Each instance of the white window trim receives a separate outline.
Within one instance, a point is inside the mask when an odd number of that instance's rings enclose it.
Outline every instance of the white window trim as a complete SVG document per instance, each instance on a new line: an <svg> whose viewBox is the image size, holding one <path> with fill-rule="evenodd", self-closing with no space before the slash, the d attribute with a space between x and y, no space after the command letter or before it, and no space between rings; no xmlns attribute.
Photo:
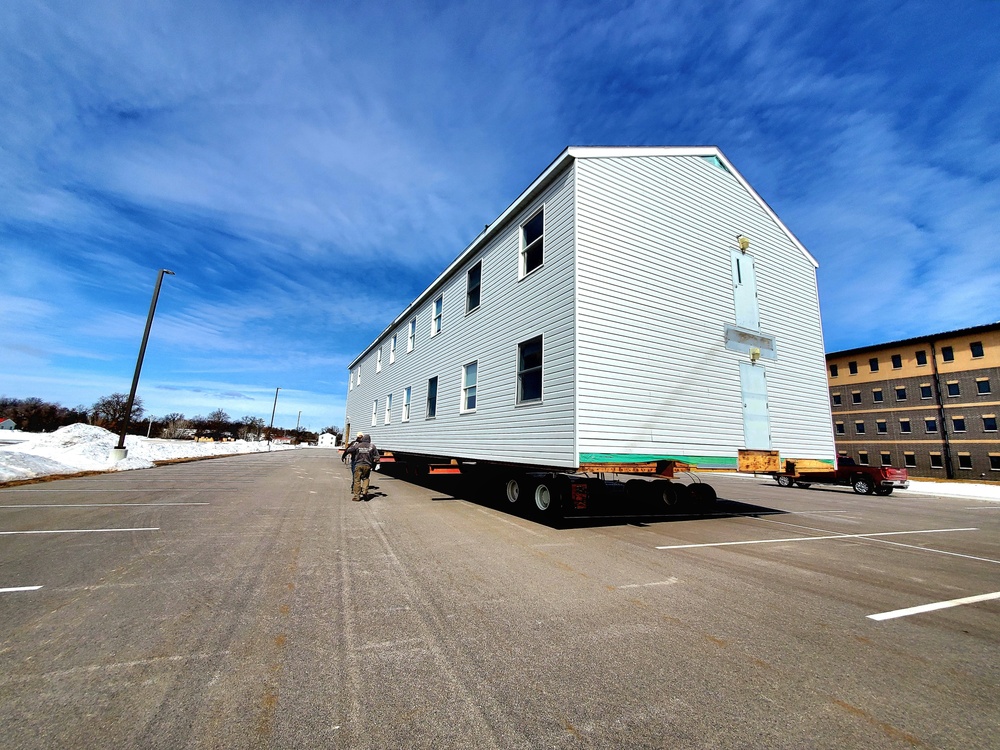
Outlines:
<svg viewBox="0 0 1000 750"><path fill-rule="evenodd" d="M382 368L382 348L380 347L377 352L376 365L376 373L381 372Z"/></svg>
<svg viewBox="0 0 1000 750"><path fill-rule="evenodd" d="M415 344L415 339L417 322L417 318L413 316L408 325L407 351L408 353L413 351Z"/></svg>
<svg viewBox="0 0 1000 750"><path fill-rule="evenodd" d="M544 214L546 206L543 204L524 221L520 223L518 232L519 252L518 266L519 270L519 280L527 277L540 269L544 266L545 252L545 219ZM530 271L526 271L526 257L528 248L525 243L524 232L524 227L536 218L540 213L543 214L543 223L541 236L534 241L541 241L543 249L542 256L542 262L536 267Z"/></svg>
<svg viewBox="0 0 1000 750"><path fill-rule="evenodd" d="M470 314L480 308L482 303L482 260L480 259L466 270L466 315ZM469 308L469 294L470 290L469 281L469 274L477 265L479 268L479 302L473 307Z"/></svg>
<svg viewBox="0 0 1000 750"><path fill-rule="evenodd" d="M431 306L431 317L430 334L432 337L438 335L443 329L443 294L435 298ZM440 312L438 312L438 306L440 302Z"/></svg>
<svg viewBox="0 0 1000 750"><path fill-rule="evenodd" d="M389 358L389 364L394 364L396 357L397 335L393 334L390 341Z"/></svg>
<svg viewBox="0 0 1000 750"><path fill-rule="evenodd" d="M460 392L461 396L460 413L465 414L475 413L478 407L478 360L474 360L462 366L461 375L461 387ZM468 388L476 388L476 406L470 409L466 409L467 397L467 392ZM466 386L467 368L472 365L476 365L476 380L472 386Z"/></svg>
<svg viewBox="0 0 1000 750"><path fill-rule="evenodd" d="M391 424L392 394L387 394L386 399L384 417L384 424Z"/></svg>
<svg viewBox="0 0 1000 750"><path fill-rule="evenodd" d="M404 388L404 395L402 409L402 415L401 422L410 422L410 412L412 392L411 387L409 386Z"/></svg>
<svg viewBox="0 0 1000 750"><path fill-rule="evenodd" d="M373 401L372 418L371 425L376 427L377 423L378 403L377 399Z"/></svg>

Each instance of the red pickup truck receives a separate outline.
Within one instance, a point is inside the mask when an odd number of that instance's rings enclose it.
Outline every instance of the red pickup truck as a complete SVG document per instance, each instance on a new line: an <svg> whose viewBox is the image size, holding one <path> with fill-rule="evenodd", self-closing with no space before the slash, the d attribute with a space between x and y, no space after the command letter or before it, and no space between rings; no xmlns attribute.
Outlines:
<svg viewBox="0 0 1000 750"><path fill-rule="evenodd" d="M885 466L881 467L858 465L850 458L841 458L836 469L832 471L817 471L797 472L794 462L786 462L785 471L773 474L778 484L783 487L797 486L807 488L815 483L851 486L855 493L888 496L896 489L906 489L909 485L907 470Z"/></svg>

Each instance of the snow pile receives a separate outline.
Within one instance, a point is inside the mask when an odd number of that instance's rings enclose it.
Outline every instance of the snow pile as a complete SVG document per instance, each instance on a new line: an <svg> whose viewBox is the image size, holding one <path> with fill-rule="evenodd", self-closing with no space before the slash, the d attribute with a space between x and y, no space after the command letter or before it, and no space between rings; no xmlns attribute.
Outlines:
<svg viewBox="0 0 1000 750"><path fill-rule="evenodd" d="M115 463L111 457L112 449L117 445L118 436L101 427L79 423L58 429L52 433L41 434L5 431L2 436L6 444L0 444L0 482L58 474L68 474L83 471L129 470L153 467L154 461L267 451L268 443L239 441L220 443L198 443L193 441L155 440L130 435L126 437L127 458ZM272 444L271 450L286 450L292 446Z"/></svg>

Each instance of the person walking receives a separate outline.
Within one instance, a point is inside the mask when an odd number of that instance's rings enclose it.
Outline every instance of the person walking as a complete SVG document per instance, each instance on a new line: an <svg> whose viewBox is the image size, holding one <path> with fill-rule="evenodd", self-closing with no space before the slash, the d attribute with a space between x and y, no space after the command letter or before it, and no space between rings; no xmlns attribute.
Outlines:
<svg viewBox="0 0 1000 750"><path fill-rule="evenodd" d="M348 450L359 442L364 436L363 432L359 430L356 432L354 440L347 445L342 455L342 462L346 464ZM353 477L356 464L356 455L352 455L351 460L351 476Z"/></svg>
<svg viewBox="0 0 1000 750"><path fill-rule="evenodd" d="M368 497L370 474L373 467L378 464L380 456L376 447L371 441L369 435L364 434L344 451L344 457L351 455L353 468L352 501L360 501Z"/></svg>

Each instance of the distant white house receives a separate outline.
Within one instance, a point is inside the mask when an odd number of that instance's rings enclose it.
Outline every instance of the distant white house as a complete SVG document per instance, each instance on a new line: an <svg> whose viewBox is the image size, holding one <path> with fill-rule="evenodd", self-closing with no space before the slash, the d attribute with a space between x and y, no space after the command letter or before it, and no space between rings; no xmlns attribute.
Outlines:
<svg viewBox="0 0 1000 750"><path fill-rule="evenodd" d="M9 418L5 418L0 421L0 430L17 430L17 425L13 420Z"/></svg>
<svg viewBox="0 0 1000 750"><path fill-rule="evenodd" d="M318 447L336 447L337 443L337 436L330 433L324 433L318 436Z"/></svg>

